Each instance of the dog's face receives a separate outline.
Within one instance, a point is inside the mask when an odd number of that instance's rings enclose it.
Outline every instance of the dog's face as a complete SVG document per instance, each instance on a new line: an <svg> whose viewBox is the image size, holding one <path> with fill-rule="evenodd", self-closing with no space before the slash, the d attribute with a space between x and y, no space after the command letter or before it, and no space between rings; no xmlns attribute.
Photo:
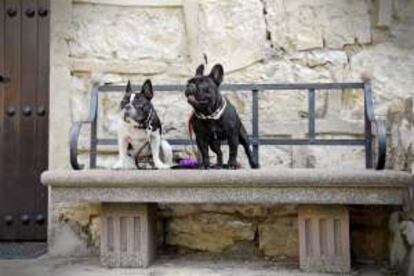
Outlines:
<svg viewBox="0 0 414 276"><path fill-rule="evenodd" d="M218 108L221 103L221 96L218 88L221 83L223 79L223 68L220 64L216 64L212 69L209 75L203 76L204 69L204 65L201 65L197 68L195 76L188 81L185 92L185 95L189 104L193 106L194 110L202 114L207 115L211 114Z"/></svg>
<svg viewBox="0 0 414 276"><path fill-rule="evenodd" d="M141 124L147 119L152 109L151 99L153 98L153 91L152 84L150 80L146 80L142 86L140 93L134 94L132 90L131 85L129 81L128 82L124 96L120 106L123 111L123 120L128 123L135 122Z"/></svg>

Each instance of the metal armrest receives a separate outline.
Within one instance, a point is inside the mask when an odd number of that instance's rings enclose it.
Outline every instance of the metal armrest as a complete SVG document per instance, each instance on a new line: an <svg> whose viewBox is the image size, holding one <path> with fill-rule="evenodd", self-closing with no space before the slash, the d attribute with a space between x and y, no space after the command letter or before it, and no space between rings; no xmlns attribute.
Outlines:
<svg viewBox="0 0 414 276"><path fill-rule="evenodd" d="M85 121L81 121L75 122L72 126L70 134L70 161L71 165L74 170L81 170L85 167L83 164L79 164L78 159L78 143L81 129L84 124L91 124L91 150L96 147L96 122L97 116L98 94L98 85L99 84L95 83L92 88L91 92L90 111L88 119ZM96 154L96 152L90 154ZM96 159L96 156L93 157Z"/></svg>
<svg viewBox="0 0 414 276"><path fill-rule="evenodd" d="M376 135L377 145L377 156L375 166L375 170L381 170L385 169L387 140L386 129L384 121L376 118L374 114L374 106L372 94L371 83L367 81L364 85L365 99L365 118L368 129L365 129L369 131L368 135L371 135L371 127L373 123L375 126L374 131Z"/></svg>
<svg viewBox="0 0 414 276"><path fill-rule="evenodd" d="M89 123L91 122L75 122L72 126L70 134L70 161L71 165L74 170L80 170L84 169L85 166L83 164L79 164L78 161L78 143L81 129L83 124Z"/></svg>
<svg viewBox="0 0 414 276"><path fill-rule="evenodd" d="M377 143L377 155L375 167L376 170L382 170L385 168L387 141L385 122L383 120L379 120L375 118L374 117L371 121L375 126L376 139Z"/></svg>

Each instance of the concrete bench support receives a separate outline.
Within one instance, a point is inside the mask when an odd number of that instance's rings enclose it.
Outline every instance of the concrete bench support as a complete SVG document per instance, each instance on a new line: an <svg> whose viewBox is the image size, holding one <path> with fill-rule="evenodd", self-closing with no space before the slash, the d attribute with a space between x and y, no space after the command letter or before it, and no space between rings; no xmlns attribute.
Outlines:
<svg viewBox="0 0 414 276"><path fill-rule="evenodd" d="M300 266L302 270L309 272L324 272L349 273L351 268L350 253L349 220L349 213L347 207L343 206L329 205L300 205L298 217L300 249Z"/></svg>
<svg viewBox="0 0 414 276"><path fill-rule="evenodd" d="M155 219L156 213L156 206L153 204L139 204L117 203L104 203L103 206L101 244L101 263L106 266L111 267L145 267L149 266L155 256L156 250L155 234L156 230Z"/></svg>

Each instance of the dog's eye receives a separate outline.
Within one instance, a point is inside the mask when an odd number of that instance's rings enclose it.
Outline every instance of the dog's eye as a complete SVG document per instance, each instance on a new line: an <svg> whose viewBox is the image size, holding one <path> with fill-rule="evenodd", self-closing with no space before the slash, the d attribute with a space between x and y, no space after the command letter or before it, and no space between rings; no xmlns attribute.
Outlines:
<svg viewBox="0 0 414 276"><path fill-rule="evenodd" d="M141 109L141 110L146 108L146 104L140 103L135 103L134 105L136 109Z"/></svg>

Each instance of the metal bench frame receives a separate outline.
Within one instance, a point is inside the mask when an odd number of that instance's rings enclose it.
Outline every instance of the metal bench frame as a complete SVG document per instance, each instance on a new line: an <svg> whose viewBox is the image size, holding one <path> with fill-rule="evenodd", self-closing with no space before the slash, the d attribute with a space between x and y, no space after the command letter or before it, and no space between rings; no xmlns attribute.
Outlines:
<svg viewBox="0 0 414 276"><path fill-rule="evenodd" d="M365 152L366 168L381 170L385 167L387 136L384 122L375 118L371 84L370 82L357 82L353 83L314 83L292 84L224 84L220 86L221 91L251 91L252 101L252 133L250 137L255 160L259 163L259 147L262 145L307 145L330 146L365 146ZM364 139L317 139L315 131L315 122L316 118L315 105L315 91L320 90L325 90L331 93L342 89L357 89L364 94ZM276 93L285 90L291 92L304 91L308 91L308 139L260 138L259 131L259 93L265 91L272 91ZM91 124L90 143L90 150L89 167L92 169L96 168L97 152L98 145L117 145L117 139L98 139L97 134L98 106L98 98L100 93L110 93L115 92L120 93L125 91L125 86L107 84L103 85L94 84L91 91L90 111L88 120L75 122L72 127L70 137L70 160L72 168L79 171L85 167L78 162L78 142L81 129L84 124ZM184 91L186 85L154 85L154 90L163 92L174 91ZM169 142L173 145L191 145L190 139L170 139ZM373 144L374 136L372 130L374 124L375 135L378 146L375 159L374 155ZM140 86L132 86L133 91L140 91Z"/></svg>

